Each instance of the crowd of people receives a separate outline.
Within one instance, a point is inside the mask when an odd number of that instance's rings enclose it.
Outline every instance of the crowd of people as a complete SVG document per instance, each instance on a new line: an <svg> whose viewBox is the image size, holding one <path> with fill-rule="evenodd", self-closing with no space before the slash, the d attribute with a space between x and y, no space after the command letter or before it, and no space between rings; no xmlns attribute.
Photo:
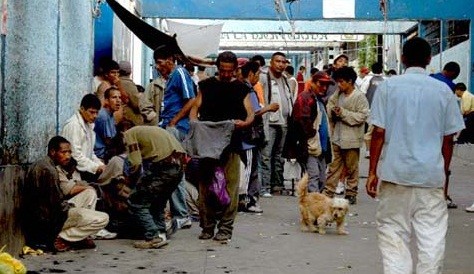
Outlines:
<svg viewBox="0 0 474 274"><path fill-rule="evenodd" d="M94 238L137 237L133 246L137 248L159 248L169 243L169 237L178 229L191 228L193 220L198 221L202 231L198 238L204 240L227 241L231 239L237 212L263 213L258 201L262 197L269 198L285 189L283 172L285 159L295 159L309 176L308 192L320 192L330 197L342 194L352 205L357 204L360 150L365 146L365 156L371 160L367 188L369 195L381 199L377 214L378 230L385 270L398 267L409 258L409 222L416 232L427 233L433 237L419 239L419 273L441 267L447 223L447 207L453 202L447 194L450 162L455 134L459 132L458 142L468 142L472 135L473 99L463 83L451 83L459 74L459 65L450 61L441 73L429 77L425 70L430 60L430 47L423 39L413 38L404 45L402 59L407 69L404 75L388 77L383 75L383 66L379 63L360 69L359 74L349 65L349 57L343 54L336 58L331 66L322 70L312 69L310 78L305 82L306 67L300 66L296 76L283 51L273 53L267 67L264 57L257 55L249 59L239 58L231 51L220 52L215 63L217 70L216 76L209 77L201 66L195 74L193 65L179 65L172 49L165 46L155 50L153 56L159 76L144 89L129 78L132 70L129 62L102 61L94 81L94 92L84 96L77 111L64 125L60 135L50 139L46 157L32 165L27 174L24 192L25 232L28 244L57 251L95 247ZM406 250L393 250L389 243L394 240L406 244ZM454 92L463 101L459 108ZM399 202L403 194L410 203ZM423 239L436 242L436 246L425 243ZM433 251L437 256L423 256ZM382 147L385 155L381 158Z"/></svg>

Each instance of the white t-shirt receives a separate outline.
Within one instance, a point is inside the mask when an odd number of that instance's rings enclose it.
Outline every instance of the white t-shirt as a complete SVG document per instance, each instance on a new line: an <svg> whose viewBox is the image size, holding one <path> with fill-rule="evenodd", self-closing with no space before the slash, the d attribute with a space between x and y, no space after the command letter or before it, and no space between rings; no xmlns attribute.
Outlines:
<svg viewBox="0 0 474 274"><path fill-rule="evenodd" d="M379 85L373 100L370 119L371 124L385 129L385 141L382 152L378 173L380 179L398 184L422 187L443 187L445 179L444 166L444 161L441 150L444 136L456 133L464 128L464 123L455 96L446 84L429 76L423 68L417 67L411 67L406 70L405 74L387 79Z"/></svg>

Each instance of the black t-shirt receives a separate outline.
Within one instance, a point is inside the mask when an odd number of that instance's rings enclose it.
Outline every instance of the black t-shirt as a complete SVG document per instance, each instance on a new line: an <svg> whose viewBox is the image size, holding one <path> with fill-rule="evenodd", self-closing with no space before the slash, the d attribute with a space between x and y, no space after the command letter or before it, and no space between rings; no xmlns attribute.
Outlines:
<svg viewBox="0 0 474 274"><path fill-rule="evenodd" d="M203 121L212 121L214 122L235 119L245 120L247 116L243 101L246 95L250 92L250 88L243 83L237 80L226 82L220 81L215 77L211 77L199 82L199 89L202 95L202 103L199 111L200 117L199 119Z"/></svg>

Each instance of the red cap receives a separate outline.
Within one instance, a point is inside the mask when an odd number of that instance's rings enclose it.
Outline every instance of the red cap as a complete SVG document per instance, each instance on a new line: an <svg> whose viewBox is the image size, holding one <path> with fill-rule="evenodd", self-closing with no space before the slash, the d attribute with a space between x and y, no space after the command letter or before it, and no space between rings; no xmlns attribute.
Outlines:
<svg viewBox="0 0 474 274"><path fill-rule="evenodd" d="M312 76L312 80L313 82L317 82L318 81L322 83L326 83L332 85L334 84L334 81L332 79L326 72L322 71L319 71Z"/></svg>
<svg viewBox="0 0 474 274"><path fill-rule="evenodd" d="M247 58L237 58L238 65L238 69L239 68L243 66L248 62L249 62L249 59Z"/></svg>
<svg viewBox="0 0 474 274"><path fill-rule="evenodd" d="M370 72L370 70L366 67L361 67L360 69L360 73L369 74Z"/></svg>

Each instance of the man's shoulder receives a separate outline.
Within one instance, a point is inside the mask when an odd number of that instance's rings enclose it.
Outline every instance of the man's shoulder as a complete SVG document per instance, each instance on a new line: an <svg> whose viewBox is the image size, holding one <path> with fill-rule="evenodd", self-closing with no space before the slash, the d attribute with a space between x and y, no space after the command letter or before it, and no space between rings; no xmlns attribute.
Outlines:
<svg viewBox="0 0 474 274"><path fill-rule="evenodd" d="M35 162L29 167L28 172L30 174L34 173L35 174L46 171L52 174L56 173L56 170L54 165L51 160L48 156L46 156L40 159Z"/></svg>

